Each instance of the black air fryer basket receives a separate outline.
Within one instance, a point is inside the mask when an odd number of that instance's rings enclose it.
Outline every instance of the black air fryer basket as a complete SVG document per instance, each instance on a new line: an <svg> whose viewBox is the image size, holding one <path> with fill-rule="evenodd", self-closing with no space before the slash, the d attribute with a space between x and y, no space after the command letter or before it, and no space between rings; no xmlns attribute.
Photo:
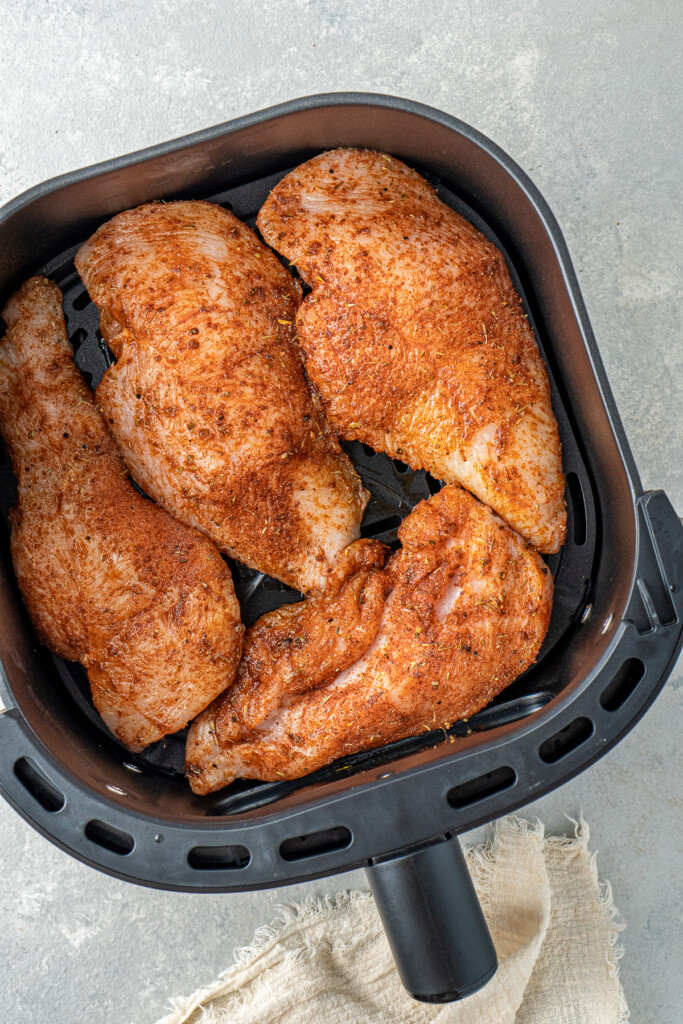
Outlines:
<svg viewBox="0 0 683 1024"><path fill-rule="evenodd" d="M335 94L294 101L161 146L67 175L34 188L0 210L0 302L30 274L46 273L63 288L68 329L79 365L96 385L111 358L98 332L98 317L72 265L75 251L100 223L122 210L153 199L206 198L228 206L251 226L270 189L289 169L323 150L341 145L383 149L415 167L437 186L441 198L475 223L505 254L549 369L567 479L568 537L562 552L547 559L556 581L551 627L536 665L469 722L350 757L293 783L238 782L207 798L193 796L182 774L184 732L133 756L108 733L92 708L85 672L39 648L20 598L9 559L7 513L14 500L14 482L7 458L0 468L0 503L3 514L0 577L0 787L11 804L41 833L75 857L117 877L160 888L220 892L281 885L365 866L404 982L414 996L436 1002L460 998L482 985L495 971L495 956L460 850L456 835L518 808L581 772L623 737L654 700L672 668L682 640L683 527L662 491L644 493L614 404L562 235L543 199L524 173L491 142L458 120L406 100L363 94ZM439 488L438 482L355 442L345 446L372 495L362 532L396 545L396 526L413 505ZM298 595L267 577L232 565L245 622Z"/></svg>

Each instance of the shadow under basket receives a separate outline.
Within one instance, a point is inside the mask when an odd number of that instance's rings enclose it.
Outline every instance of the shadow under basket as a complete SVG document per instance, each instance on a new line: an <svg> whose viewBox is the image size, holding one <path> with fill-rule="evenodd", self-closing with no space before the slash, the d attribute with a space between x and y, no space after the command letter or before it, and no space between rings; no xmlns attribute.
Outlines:
<svg viewBox="0 0 683 1024"><path fill-rule="evenodd" d="M108 733L92 706L85 672L38 647L12 575L7 517L16 489L7 457L0 466L0 616L0 789L12 805L39 831L73 856L117 877L160 888L218 892L275 886L365 866L404 984L416 998L434 1002L461 998L480 987L495 972L495 956L457 841L457 834L509 812L575 776L618 742L652 703L674 664L682 640L683 527L663 492L643 492L602 365L562 235L543 199L524 173L494 144L460 121L409 101L364 94L333 94L302 99L39 185L0 210L0 301L32 273L45 273L60 284L75 360L95 387L112 358L98 330L98 315L73 267L74 252L96 227L119 211L153 199L205 198L225 206L251 225L270 189L288 170L322 150L342 145L383 149L415 167L435 185L442 199L476 224L503 251L548 368L567 481L568 535L563 550L546 559L556 584L551 626L536 664L472 720L342 759L298 781L271 783L239 781L208 797L193 796L182 774L185 732L170 737L133 756ZM439 489L440 482L355 442L344 445L371 495L361 532L396 547L396 527L416 503ZM262 613L301 596L273 579L231 562L245 624L249 625Z"/></svg>

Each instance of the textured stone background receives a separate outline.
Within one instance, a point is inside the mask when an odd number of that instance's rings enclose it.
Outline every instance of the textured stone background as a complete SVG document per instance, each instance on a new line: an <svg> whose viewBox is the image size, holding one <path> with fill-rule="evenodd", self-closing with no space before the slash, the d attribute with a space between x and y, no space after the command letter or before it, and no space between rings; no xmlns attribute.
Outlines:
<svg viewBox="0 0 683 1024"><path fill-rule="evenodd" d="M672 0L648 4L631 0L577 0L571 5L555 0L354 3L347 0L272 0L270 4L131 0L3 0L0 58L0 202L52 175L192 131L290 98L315 92L356 89L402 95L434 105L467 121L498 142L528 171L547 199L565 233L602 354L645 487L663 487L682 513L681 415L683 348L678 300L683 272L680 211L682 94L680 12ZM0 1019L5 1024L149 1024L162 1014L168 995L184 993L212 979L283 900L364 884L360 873L285 890L240 895L192 896L139 889L97 873L73 861L29 829L6 805L0 803ZM610 879L625 919L623 979L635 1024L679 1024L683 1013L681 979L681 693L681 666L647 717L621 745L586 774L528 809L553 828L566 829L565 812L588 816L602 876Z"/></svg>

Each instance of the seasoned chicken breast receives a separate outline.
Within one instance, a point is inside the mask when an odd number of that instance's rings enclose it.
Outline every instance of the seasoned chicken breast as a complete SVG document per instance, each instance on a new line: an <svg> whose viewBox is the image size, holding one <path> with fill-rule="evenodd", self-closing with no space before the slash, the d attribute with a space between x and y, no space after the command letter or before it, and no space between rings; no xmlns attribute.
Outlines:
<svg viewBox="0 0 683 1024"><path fill-rule="evenodd" d="M492 511L460 487L448 486L415 508L398 529L402 547L382 569L387 550L379 542L363 541L347 550L330 589L263 616L247 633L236 684L202 713L189 730L185 767L192 789L200 795L213 791L240 777L271 780L296 778L324 766L336 758L450 724L477 712L534 662L548 627L552 601L552 576L539 555Z"/></svg>
<svg viewBox="0 0 683 1024"><path fill-rule="evenodd" d="M133 751L181 728L233 681L240 657L243 629L229 569L212 543L204 535L174 521L166 512L136 492L127 479L125 467L83 377L75 366L67 337L58 286L44 278L31 278L10 300L2 314L9 330L0 343L0 425L18 482L18 501L11 514L11 552L18 583L40 640L64 658L80 662L87 670L95 705L110 730Z"/></svg>
<svg viewBox="0 0 683 1024"><path fill-rule="evenodd" d="M546 371L500 251L466 220L440 201L434 189L416 172L388 155L365 150L341 149L319 155L288 174L273 190L257 218L264 239L295 265L312 290L297 314L297 328L309 375L323 397L332 424L344 438L358 440L448 482L462 484L489 505L541 552L557 552L564 541L566 520L560 445Z"/></svg>
<svg viewBox="0 0 683 1024"><path fill-rule="evenodd" d="M206 532L223 552L304 592L319 586L341 550L359 535L359 525L368 496L329 427L322 405L308 386L294 338L294 320L301 295L295 283L270 250L235 216L214 204L190 201L150 204L122 213L101 227L79 251L75 265L100 313L100 328L116 359L97 389L98 400L131 473L144 490L181 521Z"/></svg>

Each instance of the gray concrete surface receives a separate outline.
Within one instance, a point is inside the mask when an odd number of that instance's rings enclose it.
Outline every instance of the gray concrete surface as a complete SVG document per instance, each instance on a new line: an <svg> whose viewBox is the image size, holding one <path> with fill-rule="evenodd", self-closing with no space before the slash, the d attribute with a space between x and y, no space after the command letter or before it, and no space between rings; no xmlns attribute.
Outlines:
<svg viewBox="0 0 683 1024"><path fill-rule="evenodd" d="M197 129L294 97L320 91L356 89L398 94L432 104L469 122L498 142L530 173L550 203L564 231L619 407L645 486L665 488L682 513L681 411L683 355L679 303L683 264L681 221L681 14L673 0L650 4L628 0L577 0L571 6L557 0L355 3L350 0L274 0L271 4L128 0L3 0L0 58L0 202L49 176ZM5 1024L150 1023L163 1013L167 998L211 980L281 901L363 884L361 873L279 891L232 896L192 896L137 889L79 865L34 833L5 805L0 803L0 1019ZM566 829L565 813L588 816L602 876L610 879L627 924L622 977L635 1024L679 1024L683 1016L681 977L681 681L681 665L648 716L622 744L586 774L528 809L551 828Z"/></svg>

